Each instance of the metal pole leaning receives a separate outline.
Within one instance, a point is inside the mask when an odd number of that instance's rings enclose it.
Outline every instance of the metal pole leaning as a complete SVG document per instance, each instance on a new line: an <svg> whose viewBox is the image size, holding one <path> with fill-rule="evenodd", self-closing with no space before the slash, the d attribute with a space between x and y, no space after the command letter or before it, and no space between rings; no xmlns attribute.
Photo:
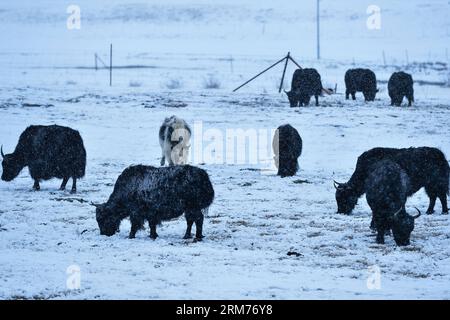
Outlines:
<svg viewBox="0 0 450 320"><path fill-rule="evenodd" d="M244 83L232 91L234 92L238 90L244 86L258 77L275 66L282 62L289 57L286 56L272 65L261 72Z"/></svg>
<svg viewBox="0 0 450 320"><path fill-rule="evenodd" d="M281 80L279 89L279 93L281 93L281 92L283 85L285 74L287 67L290 57L290 52L287 53L289 54L287 54L285 63L283 71Z"/></svg>
<svg viewBox="0 0 450 320"><path fill-rule="evenodd" d="M302 69L302 68L290 55L289 58L293 63L297 65L298 68Z"/></svg>

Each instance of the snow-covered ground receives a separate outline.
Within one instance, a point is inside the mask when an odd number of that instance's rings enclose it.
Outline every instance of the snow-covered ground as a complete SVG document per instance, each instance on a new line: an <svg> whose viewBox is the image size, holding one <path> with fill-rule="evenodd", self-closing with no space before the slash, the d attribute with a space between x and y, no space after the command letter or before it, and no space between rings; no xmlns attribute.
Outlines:
<svg viewBox="0 0 450 320"><path fill-rule="evenodd" d="M363 197L351 216L337 215L332 180L344 181L350 177L359 154L375 146L403 147L428 145L438 147L450 157L450 88L440 85L448 80L446 47L449 41L448 1L377 1L382 11L382 29L366 29L366 9L373 1L322 1L322 61L314 60L315 1L194 1L75 1L81 8L81 30L66 30L67 1L19 1L0 5L0 67L0 140L5 152L12 152L21 132L30 124L59 124L76 128L82 135L88 155L87 175L78 183L78 194L57 191L60 180L43 181L40 192L34 192L26 169L12 183L0 182L0 298L109 299L117 298L140 299L309 299L362 299L450 298L450 216L437 214L418 218L409 247L397 247L390 236L384 245L377 245L369 226L371 213ZM221 134L225 151L227 129L268 131L288 122L299 130L304 146L298 176L282 179L267 169L266 162L272 155L258 142L258 163L212 163L205 155L195 163L208 171L217 195L204 224L205 241L182 240L185 228L184 218L164 223L157 229L160 236L155 242L148 238L148 230L140 231L134 240L127 239L130 224L124 220L120 232L112 237L100 236L91 202L106 201L120 172L131 164L159 165L160 153L157 134L163 118L175 114L187 120L194 129L193 154L207 150L220 154L220 144L210 139L212 133ZM321 107L290 109L284 94L277 94L282 65L235 93L230 92L241 83L288 52L302 65L318 68L326 87L338 86L338 94L321 98ZM368 66L378 74L380 92L375 103L344 101L343 72L354 65ZM411 108L390 108L385 81L397 68L407 69L414 75L416 104ZM112 88L106 70L92 70L95 51L106 61L110 42L114 47L114 64L123 68L114 70ZM429 200L422 190L408 200L407 207L425 211ZM81 278L80 289L72 290L67 285L69 266L79 266ZM367 286L380 270L380 287ZM295 67L289 66L285 88ZM209 89L207 82L219 84L217 89ZM384 49L387 59L385 66L381 57Z"/></svg>

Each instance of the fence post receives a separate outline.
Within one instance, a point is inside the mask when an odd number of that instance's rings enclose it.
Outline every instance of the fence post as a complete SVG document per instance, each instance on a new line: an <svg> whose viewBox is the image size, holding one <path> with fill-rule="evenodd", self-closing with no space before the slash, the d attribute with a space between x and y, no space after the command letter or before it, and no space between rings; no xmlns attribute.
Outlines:
<svg viewBox="0 0 450 320"><path fill-rule="evenodd" d="M110 86L112 86L112 43L110 46L110 69L109 67L110 71Z"/></svg>

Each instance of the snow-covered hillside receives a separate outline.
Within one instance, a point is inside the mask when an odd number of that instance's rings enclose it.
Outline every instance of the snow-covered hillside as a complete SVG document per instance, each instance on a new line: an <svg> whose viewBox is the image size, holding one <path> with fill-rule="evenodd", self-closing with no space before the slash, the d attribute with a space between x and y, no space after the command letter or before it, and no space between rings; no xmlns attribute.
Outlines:
<svg viewBox="0 0 450 320"><path fill-rule="evenodd" d="M26 169L12 182L0 182L0 299L23 298L66 299L100 298L159 299L319 299L330 298L361 299L450 298L450 217L440 214L440 203L435 215L419 217L408 247L397 247L391 236L384 245L377 245L369 227L371 214L364 197L350 216L336 214L333 180L345 181L353 172L357 156L372 147L437 146L450 158L450 99L448 82L449 5L447 1L378 1L382 21L381 30L366 29L367 8L373 1L322 1L322 61L315 60L315 1L124 1L75 1L81 7L81 30L66 29L67 7L71 1L20 1L0 4L0 143L6 153L12 152L22 131L30 124L61 124L80 130L88 153L87 176L78 183L78 194L57 191L60 180L43 181L39 192L31 191L32 181ZM128 240L129 221L122 222L120 233L110 237L100 236L91 202L106 202L117 176L130 164L159 165L158 127L165 117L174 114L183 118L194 128L193 152L199 139L210 144L206 133L219 132L225 140L227 129L270 131L287 122L299 130L304 144L298 176L282 179L266 168L271 155L258 144L259 163L214 163L198 160L196 164L208 171L217 195L205 221L203 242L182 239L185 228L184 218L162 223L157 241L149 240L148 230L138 232L136 239ZM282 64L234 94L234 88L290 51L302 66L315 67L321 74L325 86L338 88L337 94L320 98L321 107L291 109L284 93L278 94ZM377 74L380 90L374 103L364 103L360 94L356 102L343 99L345 70L354 66L371 67ZM386 85L391 72L402 68L414 75L416 104L411 108L390 108ZM108 70L93 70L95 52L107 63L110 42L114 49L113 87L109 86ZM409 199L406 207L427 210L428 198L422 190ZM78 266L81 274L80 288L74 291L67 284L69 266ZM373 270L380 270L381 288L366 285L375 275ZM286 90L295 66L289 64L285 86Z"/></svg>

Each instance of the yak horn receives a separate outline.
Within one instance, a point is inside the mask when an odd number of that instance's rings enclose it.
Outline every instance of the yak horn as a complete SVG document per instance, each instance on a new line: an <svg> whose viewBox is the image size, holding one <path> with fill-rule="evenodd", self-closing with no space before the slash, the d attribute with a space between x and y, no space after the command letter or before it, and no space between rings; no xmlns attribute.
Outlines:
<svg viewBox="0 0 450 320"><path fill-rule="evenodd" d="M399 207L401 208L396 212L392 215L395 217L402 211L403 207Z"/></svg>
<svg viewBox="0 0 450 320"><path fill-rule="evenodd" d="M333 179L334 186L337 190L338 189L343 186L342 185L342 184L334 180Z"/></svg>
<svg viewBox="0 0 450 320"><path fill-rule="evenodd" d="M0 152L3 159L5 156L3 150L3 146L0 147Z"/></svg>
<svg viewBox="0 0 450 320"><path fill-rule="evenodd" d="M412 218L416 219L421 216L421 212L417 207L413 207L418 211L418 214L416 216L412 216Z"/></svg>
<svg viewBox="0 0 450 320"><path fill-rule="evenodd" d="M97 208L101 206L101 204L97 204L92 202L90 202L90 205L95 206Z"/></svg>

